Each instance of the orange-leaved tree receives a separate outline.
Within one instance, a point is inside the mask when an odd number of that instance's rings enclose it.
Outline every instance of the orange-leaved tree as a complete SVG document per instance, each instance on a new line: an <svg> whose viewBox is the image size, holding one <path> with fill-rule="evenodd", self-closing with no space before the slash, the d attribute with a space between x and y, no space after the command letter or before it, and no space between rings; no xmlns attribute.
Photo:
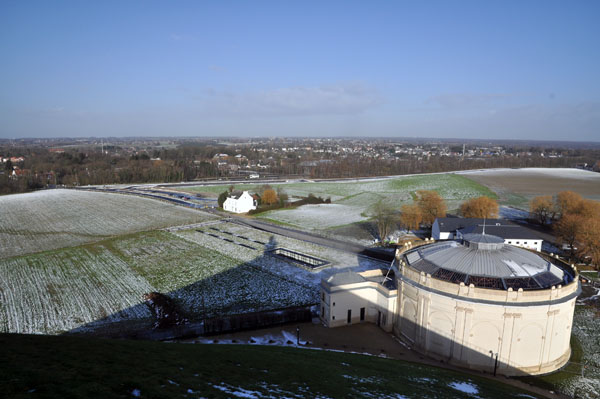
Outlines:
<svg viewBox="0 0 600 399"><path fill-rule="evenodd" d="M464 202L460 208L460 212L463 217L472 218L494 218L498 216L498 212L499 208L497 201L493 199L486 196L482 196L477 198L473 198Z"/></svg>
<svg viewBox="0 0 600 399"><path fill-rule="evenodd" d="M446 206L444 201L436 191L428 190L420 190L416 192L417 200L417 204L421 211L422 217L422 221L428 225L432 225L436 218L446 216Z"/></svg>
<svg viewBox="0 0 600 399"><path fill-rule="evenodd" d="M585 258L600 271L600 218L585 218L582 225L577 234L577 245L579 245L578 252L580 256Z"/></svg>
<svg viewBox="0 0 600 399"><path fill-rule="evenodd" d="M570 214L579 213L579 208L581 207L583 199L579 194L572 191L562 191L557 194L554 199L555 212L557 216L562 217L563 215Z"/></svg>
<svg viewBox="0 0 600 399"><path fill-rule="evenodd" d="M402 226L408 230L417 230L421 223L422 219L422 215L421 210L419 206L415 204L411 205L402 205L401 210L400 221Z"/></svg>
<svg viewBox="0 0 600 399"><path fill-rule="evenodd" d="M572 213L566 213L568 214L563 214L559 221L554 224L554 230L559 243L568 247L570 251L570 258L573 258L575 251L577 239L584 221L584 218L580 215Z"/></svg>
<svg viewBox="0 0 600 399"><path fill-rule="evenodd" d="M270 205L277 203L278 201L277 193L271 188L267 189L265 189L262 195L261 200L263 204Z"/></svg>

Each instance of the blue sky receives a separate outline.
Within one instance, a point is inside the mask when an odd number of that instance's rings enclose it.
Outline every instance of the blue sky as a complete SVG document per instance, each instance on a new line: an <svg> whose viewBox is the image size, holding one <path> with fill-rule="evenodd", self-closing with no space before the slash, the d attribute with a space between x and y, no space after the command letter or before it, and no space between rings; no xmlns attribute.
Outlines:
<svg viewBox="0 0 600 399"><path fill-rule="evenodd" d="M314 1L187 1L73 1L3 1L0 5L0 138L87 136L361 136L500 138L600 141L600 1L592 1Z"/></svg>

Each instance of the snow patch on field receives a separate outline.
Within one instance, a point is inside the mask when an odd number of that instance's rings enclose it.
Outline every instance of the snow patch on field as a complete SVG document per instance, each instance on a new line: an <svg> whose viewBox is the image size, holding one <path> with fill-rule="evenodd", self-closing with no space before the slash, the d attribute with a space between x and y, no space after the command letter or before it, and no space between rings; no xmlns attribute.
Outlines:
<svg viewBox="0 0 600 399"><path fill-rule="evenodd" d="M468 394L475 395L479 393L479 389L478 388L475 384L467 382L452 382L447 385L457 390Z"/></svg>

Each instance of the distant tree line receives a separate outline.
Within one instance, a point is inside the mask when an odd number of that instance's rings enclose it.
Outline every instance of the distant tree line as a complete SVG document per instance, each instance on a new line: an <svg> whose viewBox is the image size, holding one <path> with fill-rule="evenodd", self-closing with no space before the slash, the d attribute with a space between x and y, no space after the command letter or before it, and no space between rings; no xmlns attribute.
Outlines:
<svg viewBox="0 0 600 399"><path fill-rule="evenodd" d="M110 153L103 152L97 147L65 147L63 152L53 152L49 148L35 145L19 147L0 146L0 156L24 156L25 160L16 164L9 162L0 165L0 194L5 194L29 191L56 185L78 186L87 185L146 183L191 181L197 179L217 178L230 176L230 170L220 168L214 158L215 154L232 152L230 147L213 144L184 142L172 148L138 150L122 147L106 146ZM283 155L279 152L266 150L259 153L250 145L236 147L236 153L242 157L239 166L259 163L268 166L268 174L282 176L302 176L310 178L342 178L427 173L486 168L509 167L571 167L579 163L591 164L600 158L599 150L561 150L561 157L551 158L538 156L493 156L477 158L465 158L435 155L420 157L403 153L392 159L364 157L357 154L345 156L332 154L311 153L300 156L294 152ZM22 171L19 176L11 177L14 166ZM516 153L517 149L508 149L506 153Z"/></svg>

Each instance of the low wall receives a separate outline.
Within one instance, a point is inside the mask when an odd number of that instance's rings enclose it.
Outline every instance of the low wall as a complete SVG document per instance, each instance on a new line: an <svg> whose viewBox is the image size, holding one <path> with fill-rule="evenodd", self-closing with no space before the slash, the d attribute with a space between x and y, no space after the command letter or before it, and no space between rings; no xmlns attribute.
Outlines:
<svg viewBox="0 0 600 399"><path fill-rule="evenodd" d="M264 328L295 322L304 322L311 321L313 316L312 305L284 308L275 310L258 312L227 316L216 318L207 319L201 322L193 322L167 328L163 328L133 332L120 338L125 338L155 340L169 340L195 337L205 335L212 335Z"/></svg>

